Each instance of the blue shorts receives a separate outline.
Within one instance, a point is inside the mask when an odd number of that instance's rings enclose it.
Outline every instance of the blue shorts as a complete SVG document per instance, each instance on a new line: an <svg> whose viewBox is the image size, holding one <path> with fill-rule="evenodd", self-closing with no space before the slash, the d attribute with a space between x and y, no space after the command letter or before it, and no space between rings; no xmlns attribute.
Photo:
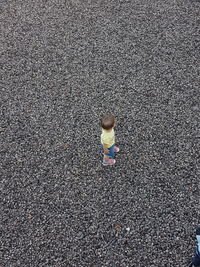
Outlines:
<svg viewBox="0 0 200 267"><path fill-rule="evenodd" d="M114 149L114 143L112 146L108 148L109 152L110 153L104 155L111 157L109 158L114 158L115 154ZM103 145L101 145L102 150L103 149Z"/></svg>
<svg viewBox="0 0 200 267"><path fill-rule="evenodd" d="M196 248L196 253L193 259L192 260L192 264L193 262L194 266L199 266L200 264L200 254L198 250L198 248Z"/></svg>

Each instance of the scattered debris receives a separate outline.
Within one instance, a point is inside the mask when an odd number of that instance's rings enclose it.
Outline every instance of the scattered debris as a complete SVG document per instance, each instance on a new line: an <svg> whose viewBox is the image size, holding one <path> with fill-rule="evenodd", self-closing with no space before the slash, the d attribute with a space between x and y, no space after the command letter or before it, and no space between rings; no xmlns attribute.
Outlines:
<svg viewBox="0 0 200 267"><path fill-rule="evenodd" d="M64 144L63 147L65 149L67 149L69 145L70 144Z"/></svg>

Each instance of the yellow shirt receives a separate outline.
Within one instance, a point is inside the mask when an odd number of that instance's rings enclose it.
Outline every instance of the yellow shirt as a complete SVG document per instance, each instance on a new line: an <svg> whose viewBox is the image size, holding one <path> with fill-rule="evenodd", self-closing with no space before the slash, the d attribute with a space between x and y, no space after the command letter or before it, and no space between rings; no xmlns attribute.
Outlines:
<svg viewBox="0 0 200 267"><path fill-rule="evenodd" d="M101 139L101 143L107 145L108 148L112 146L115 142L115 135L114 128L111 129L113 130L108 130L102 129Z"/></svg>

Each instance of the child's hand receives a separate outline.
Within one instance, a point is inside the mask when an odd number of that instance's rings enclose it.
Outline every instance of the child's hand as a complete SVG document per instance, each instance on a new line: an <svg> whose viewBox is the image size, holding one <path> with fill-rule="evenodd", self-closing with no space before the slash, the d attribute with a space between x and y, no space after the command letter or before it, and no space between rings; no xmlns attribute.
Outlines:
<svg viewBox="0 0 200 267"><path fill-rule="evenodd" d="M109 150L108 149L104 149L104 154L109 154Z"/></svg>
<svg viewBox="0 0 200 267"><path fill-rule="evenodd" d="M103 146L104 154L108 154L109 153L109 149L108 149L106 144L103 144Z"/></svg>

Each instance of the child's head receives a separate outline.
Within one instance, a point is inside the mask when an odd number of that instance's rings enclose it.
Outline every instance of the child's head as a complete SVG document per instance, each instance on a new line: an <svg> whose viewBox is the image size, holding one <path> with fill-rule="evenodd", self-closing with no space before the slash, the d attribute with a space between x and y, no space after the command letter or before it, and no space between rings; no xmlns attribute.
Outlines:
<svg viewBox="0 0 200 267"><path fill-rule="evenodd" d="M108 115L104 116L101 120L101 125L103 129L107 130L111 130L115 125L115 117L112 115Z"/></svg>

